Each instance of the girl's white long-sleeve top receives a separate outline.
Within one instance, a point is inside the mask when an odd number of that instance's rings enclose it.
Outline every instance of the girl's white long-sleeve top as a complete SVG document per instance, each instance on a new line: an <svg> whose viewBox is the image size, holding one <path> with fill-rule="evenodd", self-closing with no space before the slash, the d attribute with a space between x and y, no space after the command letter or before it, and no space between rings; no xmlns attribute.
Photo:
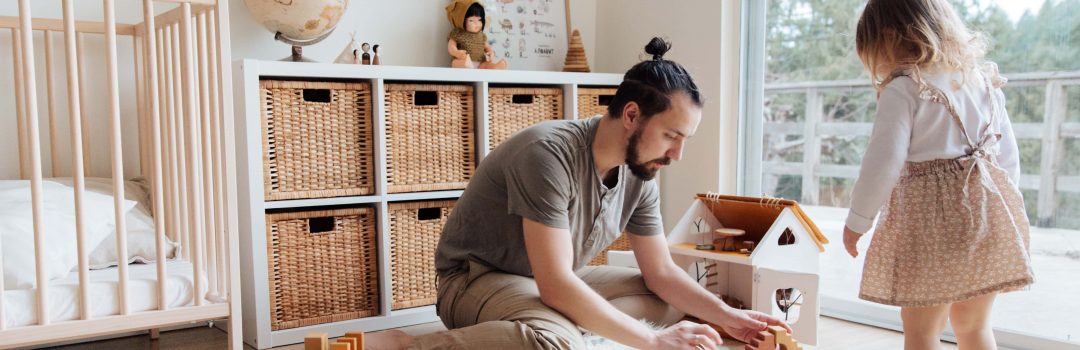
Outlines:
<svg viewBox="0 0 1080 350"><path fill-rule="evenodd" d="M939 159L950 159L967 155L971 150L960 131L960 127L951 117L945 105L920 98L920 85L909 76L900 76L888 83L880 94L873 129L867 149L863 157L860 172L851 195L851 206L846 222L847 227L860 234L870 230L875 218L899 179L905 162L918 162ZM997 151L996 162L1007 171L1014 185L1018 183L1020 172L1018 148L1005 107L1000 108L996 125L990 125L991 111L990 93L998 94L1001 102L1005 100L1000 89L987 90L981 76L969 76L966 84L955 83L964 81L960 72L930 73L923 71L922 76L924 81L942 90L961 118L968 134L975 143L987 132L1000 132L1003 138L989 151Z"/></svg>

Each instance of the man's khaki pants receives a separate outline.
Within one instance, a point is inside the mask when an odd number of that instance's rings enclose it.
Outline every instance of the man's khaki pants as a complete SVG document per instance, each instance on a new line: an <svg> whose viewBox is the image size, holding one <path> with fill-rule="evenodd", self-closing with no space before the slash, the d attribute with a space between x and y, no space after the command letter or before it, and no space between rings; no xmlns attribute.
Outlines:
<svg viewBox="0 0 1080 350"><path fill-rule="evenodd" d="M449 330L418 337L414 340L414 349L584 349L586 345L581 330L568 317L542 303L534 278L500 272L478 262L470 261L468 270L440 279L437 307L440 318ZM625 267L598 266L584 268L576 273L590 287L619 310L636 319L644 319L660 326L672 325L684 315L667 304L646 288L639 270Z"/></svg>

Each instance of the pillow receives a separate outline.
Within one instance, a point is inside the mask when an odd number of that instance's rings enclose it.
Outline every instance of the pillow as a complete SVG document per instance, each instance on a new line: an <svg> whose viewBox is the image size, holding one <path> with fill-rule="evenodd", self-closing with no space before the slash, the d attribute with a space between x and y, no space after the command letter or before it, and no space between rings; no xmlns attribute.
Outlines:
<svg viewBox="0 0 1080 350"><path fill-rule="evenodd" d="M153 218L140 208L136 207L127 213L125 218L126 222L128 253L127 263L152 263L156 261L156 232L154 226ZM108 235L88 257L90 269L101 269L116 266L118 261L118 256L116 246L116 231L114 227L110 227ZM179 244L170 240L166 236L165 243L165 259L171 259L175 257Z"/></svg>
<svg viewBox="0 0 1080 350"><path fill-rule="evenodd" d="M27 289L36 287L34 233L31 200L30 181L25 180L0 181L0 249L3 261L4 289ZM42 240L46 246L42 248L44 273L47 280L63 277L77 264L74 194L73 188L51 181L42 181ZM85 224L84 241L86 247L97 247L111 231L110 227L115 220L113 197L87 191L83 197L84 202L82 215ZM124 200L121 209L125 214L136 205L135 201Z"/></svg>
<svg viewBox="0 0 1080 350"><path fill-rule="evenodd" d="M128 253L127 263L152 263L156 261L156 233L150 209L153 205L150 201L149 184L144 178L138 177L125 182L125 198L139 203L125 217L127 236ZM118 261L116 245L116 231L114 225L110 225L108 235L92 251L88 257L90 269L101 269L116 266ZM112 178L86 178L85 183L86 191L106 195L112 195ZM166 236L165 243L165 254L167 260L175 257L179 244L170 240ZM49 180L68 185L72 185L72 180L68 178L56 178ZM77 262L74 268L78 269Z"/></svg>

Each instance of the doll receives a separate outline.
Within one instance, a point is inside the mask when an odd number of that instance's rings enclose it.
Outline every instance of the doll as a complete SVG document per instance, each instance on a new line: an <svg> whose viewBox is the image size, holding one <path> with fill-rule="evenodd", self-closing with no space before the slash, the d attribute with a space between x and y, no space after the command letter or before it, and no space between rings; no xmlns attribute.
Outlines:
<svg viewBox="0 0 1080 350"><path fill-rule="evenodd" d="M479 0L454 0L446 9L448 19L454 27L448 36L448 52L453 58L451 66L457 68L506 69L507 63L505 59L495 62L493 49L487 42L486 36L483 32L486 22L485 11Z"/></svg>
<svg viewBox="0 0 1080 350"><path fill-rule="evenodd" d="M361 64L366 65L370 65L371 63L371 56L369 52L370 46L369 44L365 42L361 46L361 48L363 52L361 56Z"/></svg>

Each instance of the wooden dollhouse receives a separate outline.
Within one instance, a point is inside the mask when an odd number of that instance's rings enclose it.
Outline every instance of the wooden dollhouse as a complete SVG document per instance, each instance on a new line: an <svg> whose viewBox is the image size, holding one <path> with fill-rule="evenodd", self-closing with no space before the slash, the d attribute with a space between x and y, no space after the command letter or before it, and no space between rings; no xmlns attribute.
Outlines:
<svg viewBox="0 0 1080 350"><path fill-rule="evenodd" d="M730 305L754 310L773 315L789 323L794 331L793 336L803 344L816 344L819 310L819 255L828 241L794 201L780 199L730 196L711 194L698 194L693 203L668 236L671 252L677 264L683 267L709 290L719 295ZM713 243L713 231L720 228L738 229L746 232L736 238L735 251L725 251L722 244L714 244L711 250L704 249Z"/></svg>

